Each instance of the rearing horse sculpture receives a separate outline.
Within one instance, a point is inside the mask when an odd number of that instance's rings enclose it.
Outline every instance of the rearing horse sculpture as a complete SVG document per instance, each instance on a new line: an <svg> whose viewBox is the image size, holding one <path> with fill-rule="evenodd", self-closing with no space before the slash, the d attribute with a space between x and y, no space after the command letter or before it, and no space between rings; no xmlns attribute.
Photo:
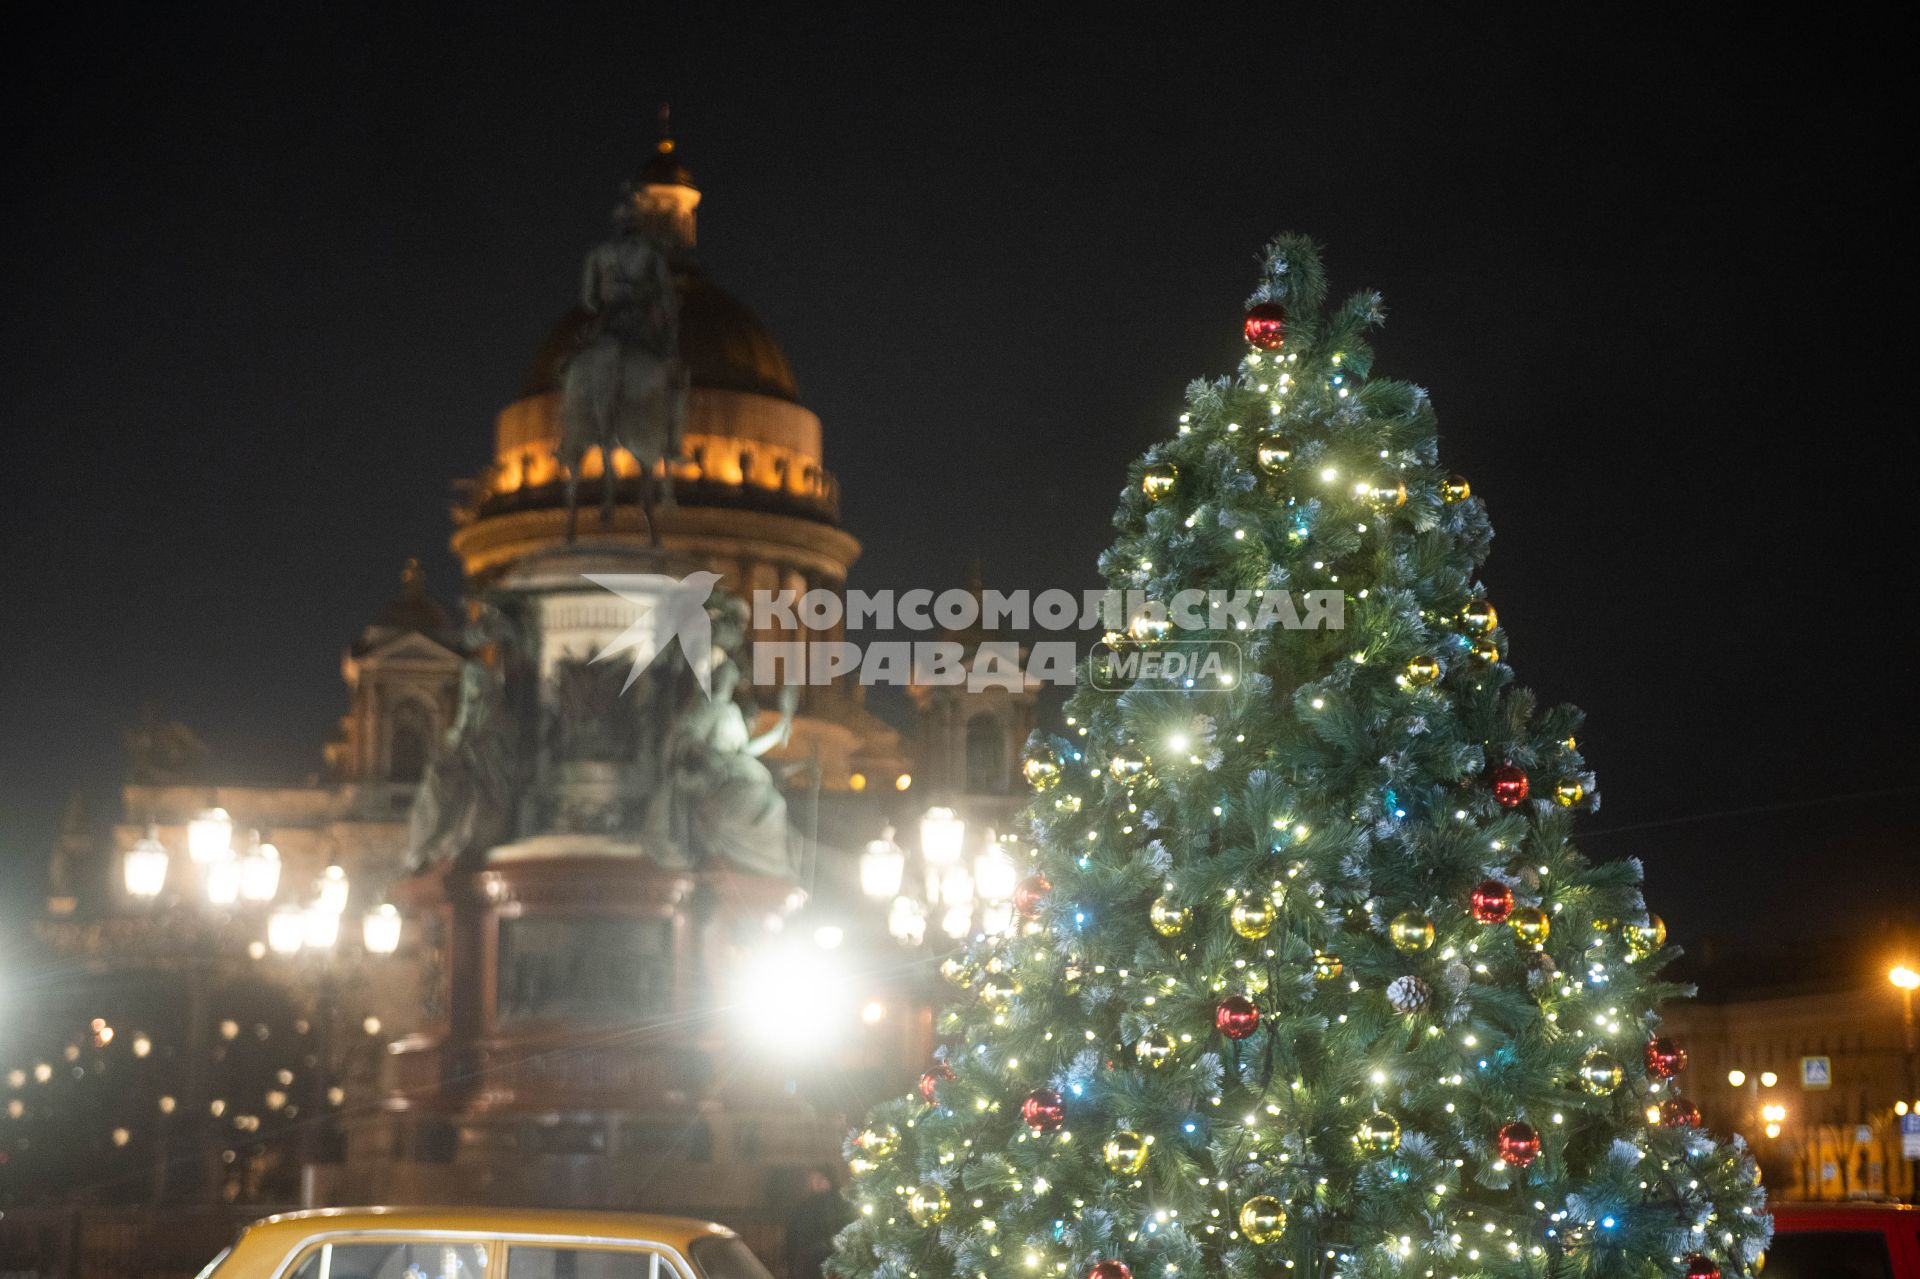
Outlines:
<svg viewBox="0 0 1920 1279"><path fill-rule="evenodd" d="M660 544L653 517L656 474L661 505L673 506L671 460L679 455L689 376L678 354L678 303L669 264L659 245L630 225L587 255L582 286L582 305L595 318L562 370L558 460L566 469L567 540L572 543L577 533L577 493L582 463L590 450L600 449L602 464L601 526L612 524L616 491L615 450L624 448L638 464L642 513L653 545Z"/></svg>

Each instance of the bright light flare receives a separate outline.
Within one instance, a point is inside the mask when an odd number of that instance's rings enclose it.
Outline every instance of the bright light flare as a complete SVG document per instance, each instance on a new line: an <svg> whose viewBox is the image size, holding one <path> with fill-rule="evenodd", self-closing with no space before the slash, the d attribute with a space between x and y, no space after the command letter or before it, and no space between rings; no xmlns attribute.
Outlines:
<svg viewBox="0 0 1920 1279"><path fill-rule="evenodd" d="M858 1008L835 953L814 946L776 945L750 956L740 970L734 986L734 1021L764 1045L790 1056L807 1056L827 1048L852 1021Z"/></svg>

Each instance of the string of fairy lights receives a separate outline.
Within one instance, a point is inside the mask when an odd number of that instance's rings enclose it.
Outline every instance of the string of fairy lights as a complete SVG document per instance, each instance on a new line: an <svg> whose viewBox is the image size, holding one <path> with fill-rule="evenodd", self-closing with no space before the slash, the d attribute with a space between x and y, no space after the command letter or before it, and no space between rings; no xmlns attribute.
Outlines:
<svg viewBox="0 0 1920 1279"><path fill-rule="evenodd" d="M1469 483L1438 468L1431 407L1422 391L1368 377L1379 299L1363 294L1323 318L1320 268L1311 244L1283 236L1242 326L1248 348L1235 378L1195 385L1171 440L1149 451L1122 501L1119 538L1101 562L1112 584L1164 600L1179 586L1339 590L1347 606L1343 629L1228 629L1247 654L1240 678L1102 693L1083 681L1060 737L1036 738L1025 763L1035 829L1011 934L978 938L941 967L959 997L936 1019L943 1047L912 1096L880 1108L849 1143L860 1219L841 1243L840 1268L892 1278L1306 1273L1343 1279L1661 1272L1701 1279L1754 1273L1769 1234L1753 1163L1739 1144L1714 1141L1677 1085L1687 1055L1656 1028L1667 930L1642 904L1632 864L1589 865L1570 845L1571 819L1598 801L1566 707L1541 711L1512 683L1497 611L1474 576L1491 531ZM1165 613L1145 612L1106 642L1113 649L1169 643Z"/></svg>

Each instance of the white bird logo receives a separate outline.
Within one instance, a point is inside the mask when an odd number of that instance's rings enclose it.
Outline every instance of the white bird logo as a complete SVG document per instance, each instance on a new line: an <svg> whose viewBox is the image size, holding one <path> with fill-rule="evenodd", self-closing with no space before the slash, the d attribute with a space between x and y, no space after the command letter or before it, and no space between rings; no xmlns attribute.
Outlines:
<svg viewBox="0 0 1920 1279"><path fill-rule="evenodd" d="M617 637L592 658L595 664L627 648L634 649L633 666L621 690L625 693L667 645L669 638L677 640L705 696L711 698L711 676L715 663L710 620L706 605L713 590L721 580L720 574L702 571L678 578L657 574L584 575L587 579L641 608L641 614Z"/></svg>

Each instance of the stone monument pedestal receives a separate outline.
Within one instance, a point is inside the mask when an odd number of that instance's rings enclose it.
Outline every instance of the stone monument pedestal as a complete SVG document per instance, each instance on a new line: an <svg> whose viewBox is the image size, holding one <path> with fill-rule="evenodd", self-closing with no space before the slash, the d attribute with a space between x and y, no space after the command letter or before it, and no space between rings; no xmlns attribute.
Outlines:
<svg viewBox="0 0 1920 1279"><path fill-rule="evenodd" d="M793 837L778 782L759 756L735 658L747 638L739 601L711 593L711 580L650 549L581 543L527 557L479 599L460 712L416 802L411 863L425 868L392 889L423 959L421 1018L391 1050L391 1088L381 1111L350 1123L349 1160L337 1197L372 1202L501 1204L650 1210L718 1218L745 1229L777 1220L808 1167L836 1157L841 1132L789 1094L787 1065L748 1034L764 997L735 989L746 956L763 946L791 906ZM645 660L604 660L610 648L637 642Z"/></svg>
<svg viewBox="0 0 1920 1279"><path fill-rule="evenodd" d="M612 837L548 836L497 849L482 869L429 872L395 886L427 952L423 1028L391 1046L393 1085L383 1113L352 1124L343 1196L367 1202L503 1204L658 1211L717 1218L748 1231L777 1227L777 1205L791 1201L807 1167L838 1157L840 1123L785 1095L780 1071L741 1054L754 1051L738 1032L751 1007L736 1007L728 985L739 957L786 907L790 884L726 869L673 869Z"/></svg>

